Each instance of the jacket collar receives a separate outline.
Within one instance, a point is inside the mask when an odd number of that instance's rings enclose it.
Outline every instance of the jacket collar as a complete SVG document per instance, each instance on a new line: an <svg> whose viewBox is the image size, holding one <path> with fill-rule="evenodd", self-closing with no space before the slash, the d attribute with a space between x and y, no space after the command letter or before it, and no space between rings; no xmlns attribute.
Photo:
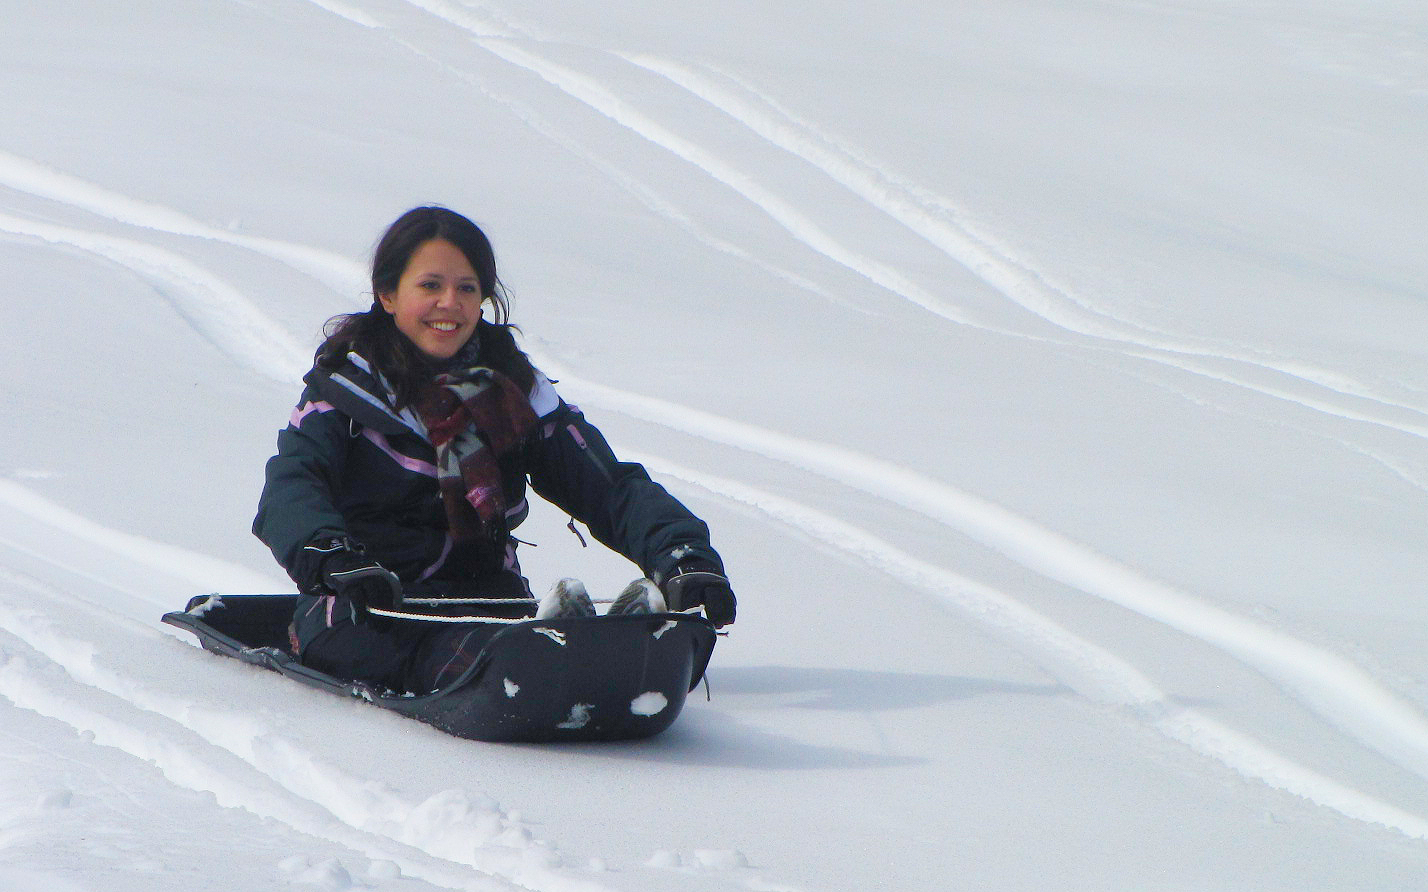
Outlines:
<svg viewBox="0 0 1428 892"><path fill-rule="evenodd" d="M425 425L409 406L399 412L392 407L392 391L381 374L372 370L367 360L355 352L349 352L346 363L336 370L330 370L315 366L305 377L305 383L315 388L324 399L358 423L388 436L413 433L427 440L428 436Z"/></svg>

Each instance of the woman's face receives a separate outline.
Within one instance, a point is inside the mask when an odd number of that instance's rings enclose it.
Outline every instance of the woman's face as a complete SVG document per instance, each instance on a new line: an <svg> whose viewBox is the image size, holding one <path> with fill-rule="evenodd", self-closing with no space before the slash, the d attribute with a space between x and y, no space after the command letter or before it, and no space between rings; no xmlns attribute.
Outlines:
<svg viewBox="0 0 1428 892"><path fill-rule="evenodd" d="M482 316L482 297L479 279L467 258L454 244L442 239L433 239L422 244L412 254L399 280L395 291L378 295L383 307L393 316L397 328L427 356L439 360L449 359L463 347L473 334Z"/></svg>

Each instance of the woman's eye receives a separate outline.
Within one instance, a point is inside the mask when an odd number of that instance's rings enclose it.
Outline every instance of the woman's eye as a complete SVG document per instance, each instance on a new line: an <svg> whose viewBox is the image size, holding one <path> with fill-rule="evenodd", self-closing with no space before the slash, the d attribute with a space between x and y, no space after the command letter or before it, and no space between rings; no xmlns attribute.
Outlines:
<svg viewBox="0 0 1428 892"><path fill-rule="evenodd" d="M465 293L474 293L478 290L475 285L468 283L461 286L461 290Z"/></svg>
<svg viewBox="0 0 1428 892"><path fill-rule="evenodd" d="M440 284L435 281L424 281L419 283L419 287L428 290L436 290L440 288Z"/></svg>

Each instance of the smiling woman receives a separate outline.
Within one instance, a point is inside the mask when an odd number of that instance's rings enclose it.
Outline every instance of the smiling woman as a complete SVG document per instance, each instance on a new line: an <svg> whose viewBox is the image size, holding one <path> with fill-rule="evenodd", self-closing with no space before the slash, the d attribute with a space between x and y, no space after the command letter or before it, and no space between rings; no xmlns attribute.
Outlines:
<svg viewBox="0 0 1428 892"><path fill-rule="evenodd" d="M374 302L367 312L338 316L329 322L326 341L319 350L318 365L334 370L347 362L349 352L358 352L380 370L400 407L412 404L418 392L443 365L474 364L480 349L478 332L506 331L510 305L497 272L493 246L483 230L466 217L443 207L419 207L406 212L387 229L374 252L371 279ZM504 343L488 347L502 352L503 373L528 391L535 383L534 374L522 352ZM486 305L495 326L481 326Z"/></svg>
<svg viewBox="0 0 1428 892"><path fill-rule="evenodd" d="M382 307L393 316L397 328L429 359L440 361L452 358L469 340L482 316L483 296L477 275L462 251L445 239L433 239L422 244L413 254L395 290L377 294Z"/></svg>
<svg viewBox="0 0 1428 892"><path fill-rule="evenodd" d="M461 675L500 626L490 620L529 617L538 607L517 561L514 529L527 515L526 485L588 526L596 539L633 561L643 574L617 598L610 612L643 613L703 607L718 626L734 621L735 599L705 525L635 464L618 461L598 430L561 398L515 343L490 241L475 223L445 208L423 207L405 213L387 230L373 257L371 308L333 320L288 427L280 432L253 528L300 588L290 644L304 664L343 678L372 682L398 692L426 693ZM568 579L556 583L538 615L595 613L583 584ZM496 321L482 318L487 303Z"/></svg>

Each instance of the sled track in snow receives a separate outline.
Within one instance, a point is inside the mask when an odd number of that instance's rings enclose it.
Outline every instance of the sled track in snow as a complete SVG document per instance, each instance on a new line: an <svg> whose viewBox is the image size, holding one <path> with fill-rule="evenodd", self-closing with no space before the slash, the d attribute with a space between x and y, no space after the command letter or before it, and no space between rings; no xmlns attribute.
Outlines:
<svg viewBox="0 0 1428 892"><path fill-rule="evenodd" d="M399 864L404 874L446 888L505 892L512 889L603 889L607 887L564 880L548 883L526 876L528 871L489 865L474 868L490 875L485 878L459 866L454 859L430 855L386 835L353 827L319 801L292 790L280 778L320 764L284 747L283 742L266 735L244 759L195 728L156 711L141 701L149 692L134 690L129 680L114 678L110 682L125 682L129 689L122 695L115 695L93 680L74 677L70 667L20 643L38 636L35 619L23 620L0 611L0 694L14 705L63 722L79 733L91 734L96 743L118 749L156 766L175 786L212 793L220 805L240 809L277 822L301 834L334 843L370 858ZM51 638L47 643L61 648L74 647L73 643ZM403 803L408 813L418 810Z"/></svg>
<svg viewBox="0 0 1428 892"><path fill-rule="evenodd" d="M249 300L224 280L182 256L147 243L65 227L31 221L0 212L0 231L77 249L122 266L153 285L157 293L208 343L237 363L263 376L287 383L300 377L306 370L297 341L255 308Z"/></svg>
<svg viewBox="0 0 1428 892"><path fill-rule="evenodd" d="M978 232L952 204L911 184L792 114L752 86L722 73L710 74L648 55L610 53L631 65L657 75L733 120L757 137L797 157L946 254L1034 316L1088 341L1066 341L981 322L918 286L897 270L846 247L808 216L730 162L664 126L583 74L518 46L515 37L534 42L525 29L489 20L439 0L408 0L414 6L470 34L478 45L510 64L529 71L628 130L686 160L753 203L814 251L945 319L999 334L1148 360L1335 417L1428 438L1428 416L1420 407L1403 404L1348 376L1296 360L1267 358L1256 351L1201 347L1108 315L1048 282L1030 263ZM176 309L221 350L265 359L260 369L282 368L290 363L281 354L304 355L287 333L272 330L243 297L192 262L151 245L0 215L0 230L67 245L116 261L159 285ZM8 152L0 151L0 184L103 216L119 223L234 245L275 259L346 295L362 289L362 265L333 253L271 239L231 233L165 207L125 196ZM822 286L759 260L739 246L704 231L645 186L562 137L527 110L516 109L525 122L590 161L657 213L689 230L712 248L750 261L797 286L836 301ZM380 21L348 3L309 0L326 11L367 28L389 30ZM443 64L395 34L392 39L436 64ZM183 301L169 297L173 288L187 295Z"/></svg>
<svg viewBox="0 0 1428 892"><path fill-rule="evenodd" d="M238 234L205 223L173 209L124 195L29 159L0 149L0 185L86 211L114 222L148 230L213 241L238 247L269 257L308 275L340 294L356 293L364 287L365 276L361 265L332 252L273 239ZM69 242L63 238L49 238L46 234L27 233L49 240ZM22 223L25 228L35 227L35 223Z"/></svg>
<svg viewBox="0 0 1428 892"><path fill-rule="evenodd" d="M1329 808L1354 819L1386 826L1413 838L1428 838L1428 820L1354 789L1306 767L1194 709L1177 704L1129 663L1076 635L1005 594L909 554L866 531L811 508L739 483L675 465L657 456L633 456L663 474L686 481L724 499L753 507L780 523L800 531L858 559L900 582L929 592L1012 645L1063 684L1092 701L1125 708L1157 732L1231 768L1239 774Z"/></svg>
<svg viewBox="0 0 1428 892"><path fill-rule="evenodd" d="M729 160L659 122L627 98L613 94L595 79L526 47L549 41L530 27L476 13L441 0L408 0L409 4L467 33L475 44L505 62L536 75L562 93L693 166L753 204L802 244L892 293L946 320L1001 335L1138 358L1345 420L1378 426L1428 438L1428 412L1421 406L1406 404L1346 375L1296 359L1270 357L1264 351L1199 343L1147 328L1096 309L1068 289L1055 286L1028 261L978 230L953 203L911 184L783 109L778 103L741 80L648 56L600 50L637 68L655 74L764 141L796 157L946 255L1038 321L1076 339L1016 330L981 319L920 286L896 267L847 246L811 216Z"/></svg>
<svg viewBox="0 0 1428 892"><path fill-rule="evenodd" d="M146 243L0 214L0 231L72 247L120 265L154 284L160 293L201 336L237 362L266 377L289 384L306 369L307 354L288 333L277 329L247 298L218 277L184 257ZM113 221L159 232L218 241L263 254L323 282L339 295L359 291L364 279L362 264L325 251L271 239L237 235L212 227L170 208L134 199L18 156L0 150L0 184L87 211ZM559 133L529 108L492 96L505 103L529 125L578 154L637 197L655 213L686 230L712 249L741 258L792 284L835 303L847 304L815 283L766 262L704 230L641 183ZM1414 420L1414 410L1394 406L1361 412L1342 403L1324 402L1297 393L1265 385L1250 388L1331 416L1382 426L1419 437L1426 429ZM1428 483L1388 455L1344 438L1300 427L1303 432L1329 439L1376 462L1417 489L1428 492ZM1106 352L1119 356L1136 355L1108 347L1055 341L1028 336L1048 343ZM1201 370L1209 378L1238 386L1207 367ZM403 43L435 64L445 64ZM461 72L447 66L452 75L471 81Z"/></svg>
<svg viewBox="0 0 1428 892"><path fill-rule="evenodd" d="M0 214L0 232L75 248L120 265L155 284L159 292L201 336L230 357L262 375L287 384L306 370L307 354L287 332L276 329L251 301L218 277L184 257L146 243ZM0 184L90 212L125 225L230 244L260 253L322 281L340 295L359 290L364 280L362 264L325 251L271 239L236 235L207 225L170 208L131 198L26 159L0 151ZM492 96L505 103L529 125L578 154L636 196L655 213L686 230L712 249L741 258L792 284L835 303L848 304L815 283L759 259L743 249L710 234L644 185L559 133L529 108ZM1262 392L1336 417L1384 426L1417 436L1421 428L1406 413L1390 419L1376 412L1361 413L1337 404L1320 403L1304 395L1258 388ZM1390 456L1347 439L1300 427L1307 434L1327 438L1376 462L1417 489L1428 492L1428 483ZM1045 341L1122 355L1132 355L1111 348ZM461 72L447 66L452 75L472 81ZM1238 385L1208 371L1206 376ZM445 64L422 54L435 64Z"/></svg>
<svg viewBox="0 0 1428 892"><path fill-rule="evenodd" d="M1114 604L1217 648L1276 684L1286 694L1343 733L1418 776L1428 780L1428 719L1414 706L1384 687L1366 671L1343 657L1217 607L1154 580L993 503L895 465L838 447L799 439L693 409L592 384L562 371L559 376L585 402L780 462L892 502L949 526L1038 574ZM838 535L818 534L838 522L735 484L676 468L675 472L716 492L743 492L740 502L781 505L778 515L838 547L844 547L841 535L865 544L854 552L863 557L882 555L874 562L945 596L977 618L1002 616L993 626L1014 629L1067 675L1067 666L1101 667L1092 672L1113 692L1110 701L1126 705L1157 704L1148 714L1163 712L1164 697L1126 663L1077 638L1014 600L958 576L936 569L845 524ZM1302 776L1295 790L1326 791L1338 784L1292 764L1252 740L1191 711L1175 709L1172 717L1156 715L1151 724L1170 736L1276 787L1282 777ZM1348 811L1332 803L1360 796L1341 791L1299 794L1359 818L1363 809ZM1072 672L1062 681L1095 699L1094 690ZM1420 818L1408 822L1375 820L1420 836ZM655 465L674 467L652 458Z"/></svg>
<svg viewBox="0 0 1428 892"><path fill-rule="evenodd" d="M597 170L655 215L688 234L698 242L719 253L725 254L758 268L772 277L848 311L862 313L869 311L828 290L816 282L762 258L732 241L711 232L648 184L611 161L590 150L577 139L570 136L527 104L496 93L470 73L438 59L407 40L393 36L394 41L450 75L480 91L487 98L503 106L523 123Z"/></svg>
<svg viewBox="0 0 1428 892"><path fill-rule="evenodd" d="M807 214L731 162L669 128L587 76L518 45L542 42L529 28L495 20L439 0L408 0L409 4L470 35L475 44L513 66L528 71L636 135L676 155L745 198L812 250L939 317L1000 335L1149 361L1338 418L1428 438L1428 414L1347 376L1297 360L1268 358L1260 351L1199 345L1106 314L1051 283L1027 261L977 230L953 204L906 181L788 111L749 84L719 72L708 73L652 56L604 52L661 78L730 119L757 138L796 157L970 271L1034 317L1079 340L1015 330L977 318L916 284L899 270L849 248ZM187 259L147 244L4 216L0 230L79 248L125 266L155 283L180 313L222 351L269 359L258 368L266 374L290 364L280 354L307 357L286 332L274 332L244 298ZM362 290L362 265L330 252L271 239L231 233L165 207L125 196L19 156L0 150L0 184L103 216L118 223L233 245L275 259L345 295ZM530 126L591 163L655 213L687 231L713 249L750 262L782 280L836 303L846 303L817 283L787 271L702 228L647 185L561 135L530 108L487 92ZM474 85L472 78L432 56L359 8L332 0L308 0L328 12L366 28L383 31L402 46ZM235 331L219 323L234 316L240 321Z"/></svg>
<svg viewBox="0 0 1428 892"><path fill-rule="evenodd" d="M117 555L161 574L183 578L196 589L265 590L281 577L256 574L232 563L107 527L55 503L14 482L0 479L0 504L16 515L23 515L33 523L52 528L66 537Z"/></svg>
<svg viewBox="0 0 1428 892"><path fill-rule="evenodd" d="M252 686L255 699L264 696L264 681L289 698L312 697L314 714L328 708L333 722L364 723L405 720L351 707L271 678L243 664L221 661L174 638L163 628L128 619L30 575L0 569L0 590L22 595L23 607L0 598L0 696L18 706L64 723L100 743L154 764L175 786L212 793L220 805L238 808L373 859L396 863L404 874L447 889L491 892L525 889L541 892L603 892L611 887L557 866L559 856L493 805L473 801L458 790L443 791L420 801L341 769L306 746L301 738L313 729L289 729L266 722L255 712L195 701L190 686ZM65 536L112 551L117 559L135 558L147 567L153 556L184 557L179 549L112 531L7 486L0 497L8 506L21 505ZM153 657L165 648L177 649L185 672L174 675L153 671ZM212 559L189 553L179 566L206 567ZM1 538L0 547L44 558ZM62 561L45 559L70 573Z"/></svg>

